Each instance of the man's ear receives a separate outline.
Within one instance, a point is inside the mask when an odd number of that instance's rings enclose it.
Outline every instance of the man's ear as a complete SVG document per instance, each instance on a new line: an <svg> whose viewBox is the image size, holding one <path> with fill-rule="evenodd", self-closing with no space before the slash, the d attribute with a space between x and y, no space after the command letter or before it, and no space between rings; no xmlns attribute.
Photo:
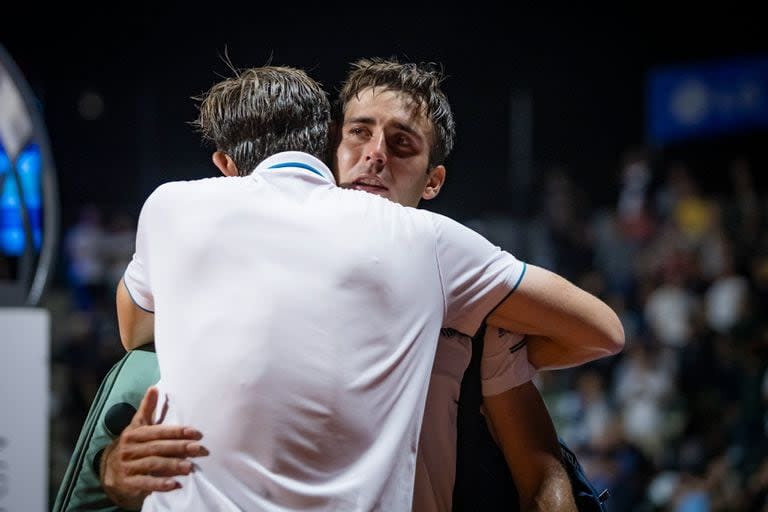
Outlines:
<svg viewBox="0 0 768 512"><path fill-rule="evenodd" d="M239 175L237 167L235 163L231 157L222 151L215 151L212 155L212 160L214 164L221 172L223 174L230 177Z"/></svg>
<svg viewBox="0 0 768 512"><path fill-rule="evenodd" d="M428 179L421 197L425 200L432 199L438 195L445 180L446 174L446 168L442 165L437 165L428 173Z"/></svg>

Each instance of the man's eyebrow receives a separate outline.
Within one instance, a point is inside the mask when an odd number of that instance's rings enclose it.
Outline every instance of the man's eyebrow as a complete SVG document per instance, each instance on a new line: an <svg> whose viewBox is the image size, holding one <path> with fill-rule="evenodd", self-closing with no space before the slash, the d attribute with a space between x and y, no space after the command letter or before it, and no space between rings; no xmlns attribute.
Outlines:
<svg viewBox="0 0 768 512"><path fill-rule="evenodd" d="M355 123L370 125L375 123L374 119L372 117L360 116L356 116L358 117L348 118L344 120L344 124Z"/></svg>
<svg viewBox="0 0 768 512"><path fill-rule="evenodd" d="M366 125L370 125L375 124L374 118L366 116L359 116L350 118L344 120L344 125L353 123L357 123ZM396 128L418 138L422 138L420 134L411 126L407 124L400 122L393 122L392 125Z"/></svg>
<svg viewBox="0 0 768 512"><path fill-rule="evenodd" d="M420 134L410 125L405 124L400 122L397 122L393 123L395 127L415 137L420 139L422 138Z"/></svg>

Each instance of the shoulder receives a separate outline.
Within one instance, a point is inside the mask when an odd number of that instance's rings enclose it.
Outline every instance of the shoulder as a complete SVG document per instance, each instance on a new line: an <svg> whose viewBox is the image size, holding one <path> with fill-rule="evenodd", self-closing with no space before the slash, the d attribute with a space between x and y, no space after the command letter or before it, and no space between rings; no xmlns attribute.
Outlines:
<svg viewBox="0 0 768 512"><path fill-rule="evenodd" d="M246 178L234 177L222 177L203 178L202 179L173 181L164 183L155 188L148 197L145 204L163 204L180 200L193 198L203 195L210 194L233 187L237 184L238 188L243 186L243 180Z"/></svg>
<svg viewBox="0 0 768 512"><path fill-rule="evenodd" d="M147 198L146 203L153 203L160 202L181 193L191 185L194 181L173 181L163 183L158 186L151 192Z"/></svg>
<svg viewBox="0 0 768 512"><path fill-rule="evenodd" d="M398 231L404 233L418 228L421 235L424 231L435 232L435 225L430 218L438 214L410 206L406 206L386 198L367 192L333 186L327 188L318 189L320 194L331 193L337 201L338 207L352 208L357 213L366 215L384 222L390 222L398 226Z"/></svg>
<svg viewBox="0 0 768 512"><path fill-rule="evenodd" d="M449 236L473 237L481 238L479 234L470 228L458 221L445 215L434 212L423 210L417 210L431 225L437 234L448 237Z"/></svg>

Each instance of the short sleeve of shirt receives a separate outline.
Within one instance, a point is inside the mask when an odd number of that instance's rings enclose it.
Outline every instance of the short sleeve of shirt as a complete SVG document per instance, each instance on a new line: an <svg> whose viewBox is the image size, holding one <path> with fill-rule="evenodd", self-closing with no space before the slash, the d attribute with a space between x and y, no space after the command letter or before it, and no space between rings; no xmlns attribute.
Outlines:
<svg viewBox="0 0 768 512"><path fill-rule="evenodd" d="M521 385L533 379L536 373L535 369L529 362L527 356L526 340L524 335L509 332L505 330L489 326L485 333L483 351L481 362L481 370L482 392L483 396L494 396Z"/></svg>
<svg viewBox="0 0 768 512"><path fill-rule="evenodd" d="M124 283L134 303L139 307L150 312L154 312L155 308L149 272L149 256L148 247L149 229L153 227L157 229L160 227L153 224L153 213L156 209L155 205L157 201L158 189L146 200L141 210L137 224L135 251L131 261L128 265L123 277Z"/></svg>
<svg viewBox="0 0 768 512"><path fill-rule="evenodd" d="M478 233L457 222L442 215L432 214L432 220L437 231L437 258L442 282L446 313L444 326L452 328L470 336L475 334L487 315L508 295L515 290L522 280L526 269L526 264L507 252L494 245Z"/></svg>

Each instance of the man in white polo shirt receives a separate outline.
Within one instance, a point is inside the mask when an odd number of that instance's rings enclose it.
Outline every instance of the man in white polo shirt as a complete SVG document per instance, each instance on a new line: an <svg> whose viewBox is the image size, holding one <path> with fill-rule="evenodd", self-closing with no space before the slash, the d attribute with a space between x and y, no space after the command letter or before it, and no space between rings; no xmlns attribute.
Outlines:
<svg viewBox="0 0 768 512"><path fill-rule="evenodd" d="M354 192L334 189L327 170L319 161L280 153L259 165L252 176L163 185L145 204L140 222L136 258L126 273L126 283L141 307L156 310L155 332L164 390L172 398L167 420L201 426L211 452L181 491L151 496L146 506L163 508L164 500L252 504L363 510L376 508L402 510L410 501L409 473L413 468L419 413L412 408L423 402L434 343L440 324L472 334L495 303L520 283L525 266L453 221ZM571 308L573 301L605 305L544 270L532 267L520 300L511 295L488 320L503 327L549 336L556 344L571 335L594 335L620 346L621 328L570 315L546 302L539 286L545 284L568 294L561 305ZM121 299L121 336L129 349L142 341L140 325L152 317ZM286 112L290 127L264 125L283 135L298 135L286 143L302 149L301 137L318 131L292 125L309 114ZM237 167L229 155L241 159L238 146L219 153L218 165L226 174ZM213 417L194 408L199 403L216 403L221 413ZM226 359L226 376L206 375L220 358ZM393 243L405 244L411 254L406 258L386 250ZM203 350L201 339L223 340L217 351ZM242 278L234 285L225 273L243 267ZM253 299L255 282L269 299ZM303 294L289 287L299 276ZM253 152L253 136L246 141L246 152ZM297 343L275 344L275 340L302 340ZM199 384L203 375L212 388ZM221 330L223 320L234 324ZM339 295L329 303L326 295ZM245 349L256 346L253 356ZM246 423L240 429L232 421Z"/></svg>
<svg viewBox="0 0 768 512"><path fill-rule="evenodd" d="M442 325L473 334L490 311L519 285L527 267L458 223L424 211L408 209L369 194L337 188L330 170L315 155L327 154L330 108L321 88L298 70L269 67L246 71L229 85L235 95L241 80L251 85L252 108L264 115L248 117L254 132L243 145L247 153L277 153L261 161L247 177L234 175L231 154L238 155L238 147L218 156L216 163L228 177L165 184L152 193L143 206L138 225L135 257L126 270L118 298L121 337L128 350L142 344L142 321L152 319L162 382L159 388L170 400L165 422L196 425L205 434L210 453L177 491L149 495L144 510L409 510L419 428L436 341ZM203 103L202 112L221 108ZM254 150L255 141L263 141L263 148Z"/></svg>

